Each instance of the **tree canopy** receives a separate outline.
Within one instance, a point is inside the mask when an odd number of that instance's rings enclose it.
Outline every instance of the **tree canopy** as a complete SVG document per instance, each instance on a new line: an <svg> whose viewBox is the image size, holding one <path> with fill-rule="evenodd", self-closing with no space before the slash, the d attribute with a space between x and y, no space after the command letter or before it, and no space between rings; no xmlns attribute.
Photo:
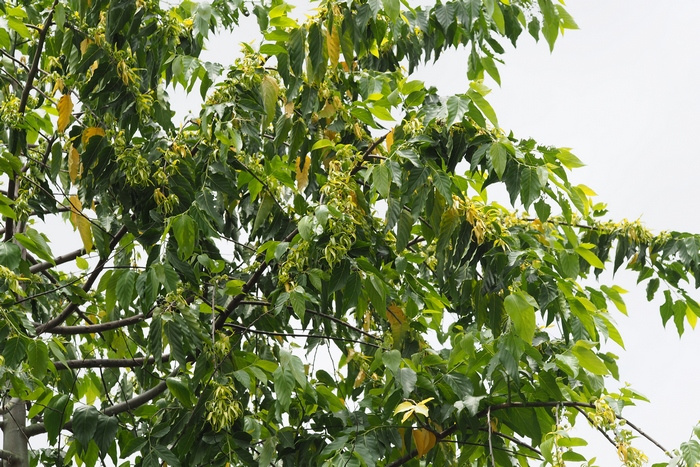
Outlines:
<svg viewBox="0 0 700 467"><path fill-rule="evenodd" d="M324 1L307 21L294 20L290 4L215 0L171 5L151 0L0 0L0 149L2 240L0 247L0 368L4 445L0 456L12 465L166 465L339 466L462 465L489 466L595 464L577 449L587 443L569 430L577 423L594 425L627 467L642 466L647 456L633 445L633 437L652 437L624 417L623 409L645 398L630 387L610 392L604 381L619 377L616 355L601 346L608 341L624 348L613 314L626 312L622 288L596 280L605 269L634 271L649 300L660 294L662 323L673 322L679 334L696 325L700 306L689 294L700 285L700 236L677 232L652 233L638 222L612 222L587 186L570 182L569 172L583 164L573 153L503 130L488 100L487 75L499 84L504 42L530 35L553 48L561 32L578 27L560 0L460 0L421 7L397 0ZM260 45L244 45L244 56L229 68L199 58L210 34L236 29L242 16L254 15L264 39ZM444 96L410 75L417 67L435 60L452 47L468 62L469 84L460 95ZM200 95L205 102L196 118L177 123L168 97L175 86ZM668 465L693 466L700 461L700 427L691 438L667 453ZM508 193L509 207L488 198L495 188ZM75 232L69 239L55 226L63 220ZM46 434L47 446L32 444L32 437Z"/></svg>

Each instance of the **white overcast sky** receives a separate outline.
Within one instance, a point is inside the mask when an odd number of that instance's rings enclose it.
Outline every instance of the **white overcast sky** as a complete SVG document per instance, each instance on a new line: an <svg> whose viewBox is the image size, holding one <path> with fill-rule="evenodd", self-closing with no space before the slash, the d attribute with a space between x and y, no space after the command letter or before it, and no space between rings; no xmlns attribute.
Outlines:
<svg viewBox="0 0 700 467"><path fill-rule="evenodd" d="M500 70L502 86L488 96L504 129L513 131L517 137L534 137L539 143L573 148L573 152L588 165L572 174L574 182L587 184L599 194L598 200L609 204L611 219L640 219L653 230L700 231L697 201L700 152L696 139L700 133L700 2L685 0L652 1L592 0L570 0L566 6L581 28L559 39L552 54L543 39L537 44L529 37L521 37L517 49L509 49ZM635 280L620 274L612 280L627 289L628 318L613 310L626 345L626 351L612 344L607 349L619 355L620 377L652 401L625 411L625 415L668 449L675 449L690 436L692 427L700 421L700 369L697 358L700 353L700 328L679 338L672 323L663 330L657 303L646 303L644 283L636 287ZM466 90L466 58L447 57L442 64L422 72L421 77L447 94ZM596 432L591 434L598 439L588 455L597 455L600 466L620 465L615 452ZM639 445L649 456L651 464L664 460L662 451L641 441ZM700 300L700 292L692 295Z"/></svg>
<svg viewBox="0 0 700 467"><path fill-rule="evenodd" d="M501 68L502 86L488 96L504 129L513 131L517 137L532 137L543 144L573 148L573 152L588 165L571 175L575 183L583 183L597 191L600 201L608 203L611 219L642 219L651 229L700 232L700 217L696 208L700 162L700 149L695 139L700 135L700 2L685 0L650 1L594 0L570 0L566 6L582 29L565 33L551 54L543 39L537 44L524 31L516 50L509 49ZM700 418L700 400L696 392L700 385L700 371L696 356L700 355L700 335L689 330L680 340L671 322L666 330L662 329L657 303L646 303L644 285L636 286L634 279L620 273L611 281L631 291L626 297L630 318L613 311L626 344L626 351L611 343L606 349L619 355L620 378L651 399L651 403L625 410L625 415L668 449L674 449L687 440ZM446 54L438 63L422 70L416 76L439 89L444 95L467 91L466 54ZM207 59L229 64L233 62L232 43L251 40L251 29L242 27L231 37L210 43ZM595 432L586 432L586 438L594 440L586 454L597 458L602 467L620 465L615 450ZM640 440L637 445L649 455L650 464L664 460L663 452ZM180 109L197 107L195 93L174 103ZM618 387L613 380L608 387ZM693 295L700 301L700 292Z"/></svg>

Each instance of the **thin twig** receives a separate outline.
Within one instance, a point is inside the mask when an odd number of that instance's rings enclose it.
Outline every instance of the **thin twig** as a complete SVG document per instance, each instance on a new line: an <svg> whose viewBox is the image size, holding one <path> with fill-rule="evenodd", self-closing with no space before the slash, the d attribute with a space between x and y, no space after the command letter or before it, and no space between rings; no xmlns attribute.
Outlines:
<svg viewBox="0 0 700 467"><path fill-rule="evenodd" d="M241 331L241 334L249 333L273 336L286 337L329 339L345 342L351 342L376 348L381 349L382 347L378 345L364 341L341 337L324 335L320 335L297 333L291 333L268 331L259 330L231 323L227 323L223 326L231 328Z"/></svg>
<svg viewBox="0 0 700 467"><path fill-rule="evenodd" d="M491 411L491 407L488 407L487 412L487 420L488 436L488 440L489 454L491 459L492 467L496 467L495 458L493 451L492 438L492 432L491 417L490 415Z"/></svg>

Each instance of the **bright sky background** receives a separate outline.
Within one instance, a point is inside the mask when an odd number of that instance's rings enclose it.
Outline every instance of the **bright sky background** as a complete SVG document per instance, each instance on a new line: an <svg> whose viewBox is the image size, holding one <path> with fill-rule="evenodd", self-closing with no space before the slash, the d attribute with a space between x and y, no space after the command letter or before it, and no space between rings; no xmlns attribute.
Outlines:
<svg viewBox="0 0 700 467"><path fill-rule="evenodd" d="M662 3L645 0L570 0L566 6L582 29L568 32L558 40L552 55L543 39L537 45L531 37L521 37L517 49L505 53L506 65L500 68L502 87L497 88L487 97L497 112L501 126L519 137L531 137L544 144L569 147L587 166L572 173L573 182L587 184L599 194L598 200L609 204L611 219L640 219L652 229L700 232L700 218L697 214L698 170L700 166L700 149L693 141L700 133L700 1L670 0ZM646 303L644 282L640 286L621 273L613 281L630 291L626 296L629 318L613 311L626 345L626 352L613 343L607 349L620 356L619 364L622 383L628 382L652 401L624 411L627 417L669 450L687 440L700 418L700 401L696 392L700 385L700 367L696 362L700 351L700 334L688 330L680 340L672 323L663 331L657 303ZM421 73L421 79L438 87L443 94L466 90L466 58L451 56ZM620 465L614 450L601 436L591 432L586 438L596 440L587 453L598 456L600 466ZM649 455L650 465L665 458L658 448L640 441L637 445ZM700 291L692 295L700 300Z"/></svg>
<svg viewBox="0 0 700 467"><path fill-rule="evenodd" d="M542 144L569 147L588 166L573 172L572 181L589 185L610 208L610 219L640 219L654 231L677 230L700 233L700 219L695 208L700 149L693 141L700 133L700 2L685 0L652 1L648 0L570 0L566 6L582 29L568 32L559 39L552 54L543 39L538 44L524 31L517 49L508 48L505 65L500 68L502 88L491 82L494 91L488 96L498 115L501 126L522 138L532 137ZM696 363L700 350L700 332L687 331L680 340L671 321L667 330L662 329L658 302L648 303L645 297L645 283L637 287L633 277L620 272L612 281L630 291L626 296L629 318L612 310L626 345L626 351L611 343L606 349L620 356L619 364L622 383L628 382L652 401L626 410L624 415L668 449L675 449L692 434L692 427L700 421L700 400L695 393L700 386L700 366ZM467 91L466 54L445 54L437 64L426 67L415 75L445 95ZM242 27L231 37L211 41L205 59L231 64L239 49L232 44L251 40L253 28ZM582 433L591 443L585 454L598 457L598 464L604 467L620 465L615 449L596 432L585 429ZM649 456L649 465L666 459L661 450L640 439L635 444ZM198 108L195 92L186 99L178 98L174 103L178 109ZM607 386L613 390L620 385L611 380ZM303 18L303 6L294 12Z"/></svg>

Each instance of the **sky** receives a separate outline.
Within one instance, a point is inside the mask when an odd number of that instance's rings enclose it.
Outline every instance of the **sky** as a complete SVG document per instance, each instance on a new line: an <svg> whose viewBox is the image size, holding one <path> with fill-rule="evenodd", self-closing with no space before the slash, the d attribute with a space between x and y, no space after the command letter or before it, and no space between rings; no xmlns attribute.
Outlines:
<svg viewBox="0 0 700 467"><path fill-rule="evenodd" d="M694 140L700 133L700 2L688 0L669 0L662 2L647 0L569 0L566 7L581 28L559 38L552 54L543 39L538 44L524 31L516 49L508 47L500 70L502 86L486 81L494 89L487 98L496 110L501 126L521 138L531 137L543 144L568 148L588 165L571 173L572 183L584 183L598 193L597 201L608 203L610 219L641 219L652 231L674 230L700 233L700 218L694 204L700 158L700 149ZM624 415L668 449L675 449L690 437L693 427L700 422L700 399L695 394L700 385L700 365L696 364L700 349L700 331L688 330L680 339L672 323L664 330L658 310L660 302L647 303L644 283L638 286L632 276L619 271L617 276L600 279L607 284L614 283L630 291L625 297L630 317L611 310L625 341L625 350L612 343L605 348L619 356L621 382L609 381L611 391L627 382L652 401L625 410ZM458 52L445 54L438 62L422 68L413 76L437 87L442 95L462 93L468 89L466 54ZM250 40L252 28L242 27L233 36L211 40L204 59L230 64L237 55L231 43ZM597 433L587 428L580 431L591 443L584 451L587 456L597 456L600 466L620 465L616 451ZM650 457L649 465L665 460L662 451L641 439L634 443ZM176 97L173 104L181 110L198 107L194 93L188 97ZM295 0L297 16L303 18L305 6ZM700 301L700 291L691 295Z"/></svg>
<svg viewBox="0 0 700 467"><path fill-rule="evenodd" d="M656 232L667 230L700 232L700 218L695 207L700 150L694 142L700 127L700 2L673 0L663 2L607 0L570 0L566 6L581 28L560 37L551 55L545 42L522 36L516 49L509 48L504 57L506 64L500 68L502 88L491 82L494 91L487 97L497 112L501 126L521 138L531 137L543 144L570 148L587 166L572 173L572 182L586 184L598 193L597 201L607 202L611 219L639 219ZM624 411L625 416L668 449L674 449L688 439L700 418L700 401L696 395L700 384L700 334L689 330L680 339L672 323L664 331L658 309L660 302L647 303L644 283L638 286L629 275L619 274L612 281L630 291L625 297L630 318L612 310L626 344L626 351L613 344L606 349L618 355L621 378L652 401ZM420 77L444 93L463 92L467 85L465 60L455 55L421 71ZM586 450L589 455L597 455L601 466L620 465L615 450L595 432L586 436L597 441ZM659 449L641 441L637 444L650 457L650 465L665 458ZM699 300L700 292L691 294Z"/></svg>

